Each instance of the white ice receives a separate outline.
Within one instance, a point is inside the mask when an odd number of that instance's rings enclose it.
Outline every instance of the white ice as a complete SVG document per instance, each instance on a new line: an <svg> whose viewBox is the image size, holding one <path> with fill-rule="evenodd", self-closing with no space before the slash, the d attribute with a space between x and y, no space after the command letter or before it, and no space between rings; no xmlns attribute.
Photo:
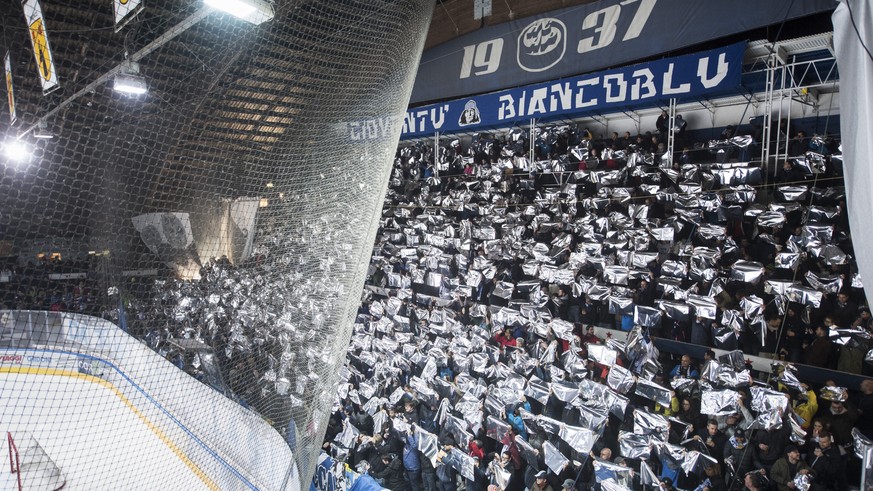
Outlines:
<svg viewBox="0 0 873 491"><path fill-rule="evenodd" d="M17 490L16 477L10 473L6 437L7 431L24 439L29 432L58 466L66 479L65 490L190 490L210 489L185 462L186 457L180 450L175 451L150 428L144 416L139 415L112 389L88 379L51 375L0 373L0 428L2 432L0 470L0 490Z"/></svg>

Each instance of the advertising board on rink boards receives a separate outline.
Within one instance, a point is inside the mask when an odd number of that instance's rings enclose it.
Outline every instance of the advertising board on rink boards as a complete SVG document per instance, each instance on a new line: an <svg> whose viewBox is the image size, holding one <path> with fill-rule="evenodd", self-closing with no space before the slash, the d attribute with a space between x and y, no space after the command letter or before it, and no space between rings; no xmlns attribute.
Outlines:
<svg viewBox="0 0 873 491"><path fill-rule="evenodd" d="M492 26L485 27L432 48L423 53L411 99L413 104L493 91L570 76L616 66L726 36L834 9L834 0L733 0L729 2L674 0L603 0L598 2L570 7Z"/></svg>
<svg viewBox="0 0 873 491"><path fill-rule="evenodd" d="M680 99L703 95L713 95L733 91L741 82L745 43L737 43L719 49L563 79L410 109L404 118L401 137L408 138L430 135L435 132L474 131L491 127L510 125L515 122L565 115L569 116L631 108L670 98Z"/></svg>

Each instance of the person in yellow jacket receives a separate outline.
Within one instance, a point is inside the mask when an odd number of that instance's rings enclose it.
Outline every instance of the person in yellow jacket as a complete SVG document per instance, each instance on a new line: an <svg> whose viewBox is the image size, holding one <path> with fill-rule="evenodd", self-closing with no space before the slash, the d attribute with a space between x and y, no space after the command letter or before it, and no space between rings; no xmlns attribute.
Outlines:
<svg viewBox="0 0 873 491"><path fill-rule="evenodd" d="M666 417L670 417L674 415L679 412L680 406L680 401L676 396L675 391L671 391L671 399L669 407L660 405L659 403L655 403L654 412L662 415Z"/></svg>
<svg viewBox="0 0 873 491"><path fill-rule="evenodd" d="M818 409L817 397L814 391L809 389L806 384L802 384L802 386L805 390L805 392L800 392L796 397L792 397L792 408L797 415L803 420L802 427L804 430L808 430L812 420Z"/></svg>

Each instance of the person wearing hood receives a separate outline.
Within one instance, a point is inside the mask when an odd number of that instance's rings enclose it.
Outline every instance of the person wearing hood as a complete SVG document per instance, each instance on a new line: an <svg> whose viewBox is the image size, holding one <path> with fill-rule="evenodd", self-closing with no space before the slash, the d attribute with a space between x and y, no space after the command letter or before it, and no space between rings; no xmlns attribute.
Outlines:
<svg viewBox="0 0 873 491"><path fill-rule="evenodd" d="M741 484L746 474L753 469L753 457L754 453L746 437L746 432L741 429L736 429L733 436L730 437L724 447L723 455L723 459L726 465L733 468L732 477L736 484Z"/></svg>

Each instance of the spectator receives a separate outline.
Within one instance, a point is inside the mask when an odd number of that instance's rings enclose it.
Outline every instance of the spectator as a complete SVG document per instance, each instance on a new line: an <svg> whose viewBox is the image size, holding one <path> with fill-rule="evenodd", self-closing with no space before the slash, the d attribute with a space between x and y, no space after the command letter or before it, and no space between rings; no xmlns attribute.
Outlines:
<svg viewBox="0 0 873 491"><path fill-rule="evenodd" d="M841 401L831 401L830 406L821 417L821 420L824 425L829 426L835 444L842 447L850 446L853 442L851 435L851 430L857 419L858 415L856 410L845 403Z"/></svg>
<svg viewBox="0 0 873 491"><path fill-rule="evenodd" d="M407 484L407 480L404 477L404 465L401 458L394 454L384 454L381 458L383 469L371 473L372 476L383 483L383 486L394 491L406 491L410 489Z"/></svg>
<svg viewBox="0 0 873 491"><path fill-rule="evenodd" d="M861 393L857 411L858 415L858 422L857 426L860 432L869 438L873 440L873 380L866 379L861 382L859 389Z"/></svg>
<svg viewBox="0 0 873 491"><path fill-rule="evenodd" d="M804 474L811 474L810 467L800 457L800 453L797 447L792 444L785 448L784 456L780 458L774 463L770 472L771 479L775 484L778 491L789 491L795 488L794 479L797 475Z"/></svg>
<svg viewBox="0 0 873 491"><path fill-rule="evenodd" d="M710 346L710 335L711 327L709 321L698 316L697 315L691 326L691 335L689 341L693 344L703 346Z"/></svg>
<svg viewBox="0 0 873 491"><path fill-rule="evenodd" d="M859 327L868 331L869 332L873 331L873 317L871 317L871 311L867 308L862 308L859 312L858 317L852 324L853 327Z"/></svg>
<svg viewBox="0 0 873 491"><path fill-rule="evenodd" d="M756 468L763 469L769 473L771 468L777 460L784 456L784 451L790 429L790 425L784 423L778 428L762 429L757 431L752 439L753 449L753 461Z"/></svg>
<svg viewBox="0 0 873 491"><path fill-rule="evenodd" d="M732 480L738 483L743 481L745 475L749 472L753 470L753 459L754 451L749 446L746 436L745 430L737 429L732 437L729 438L724 447L723 455L723 461L729 469L733 469L732 476Z"/></svg>
<svg viewBox="0 0 873 491"><path fill-rule="evenodd" d="M801 428L808 429L811 422L818 409L818 402L817 397L814 391L810 389L804 384L801 386L806 390L793 392L795 395L791 399L791 406L795 413L800 417L803 422Z"/></svg>
<svg viewBox="0 0 873 491"><path fill-rule="evenodd" d="M788 146L788 157L796 157L802 155L806 152L808 143L807 145L806 139L805 132L799 130L794 137L789 141Z"/></svg>
<svg viewBox="0 0 873 491"><path fill-rule="evenodd" d="M796 183L803 180L803 175L794 168L794 163L790 160L785 160L776 175L776 182L784 184Z"/></svg>
<svg viewBox="0 0 873 491"><path fill-rule="evenodd" d="M547 471L538 471L535 476L535 483L531 486L530 491L552 491L552 487L547 480Z"/></svg>
<svg viewBox="0 0 873 491"><path fill-rule="evenodd" d="M406 437L403 452L403 466L405 470L406 481L411 491L420 491L422 487L422 471L421 464L417 448L418 438L413 429L411 427Z"/></svg>
<svg viewBox="0 0 873 491"><path fill-rule="evenodd" d="M683 378L699 379L699 372L693 367L691 358L687 355L682 355L680 359L680 363L674 367L670 374L670 379Z"/></svg>
<svg viewBox="0 0 873 491"><path fill-rule="evenodd" d="M835 324L839 327L847 327L851 326L858 316L858 305L850 301L848 292L842 291L837 295L837 302L831 314Z"/></svg>
<svg viewBox="0 0 873 491"><path fill-rule="evenodd" d="M727 491L728 487L726 481L722 476L721 467L719 464L709 464L704 470L705 478L699 487L703 491Z"/></svg>
<svg viewBox="0 0 873 491"><path fill-rule="evenodd" d="M666 110L663 109L656 122L656 128L660 136L660 140L666 140L669 129L669 116Z"/></svg>
<svg viewBox="0 0 873 491"><path fill-rule="evenodd" d="M473 467L474 479L466 479L465 491L480 491L488 487L488 475L481 469L479 457L474 456L473 459L474 463Z"/></svg>
<svg viewBox="0 0 873 491"><path fill-rule="evenodd" d="M721 464L724 462L724 458L725 446L727 439L723 433L718 428L718 422L711 418L707 423L706 427L699 430L693 438L704 445L707 453L714 458Z"/></svg>
<svg viewBox="0 0 873 491"><path fill-rule="evenodd" d="M845 459L838 448L832 444L831 436L829 432L823 430L818 436L818 442L813 446L812 450L807 456L806 460L811 470L815 476L814 482L824 489L836 491L843 490L847 488L845 464Z"/></svg>
<svg viewBox="0 0 873 491"><path fill-rule="evenodd" d="M764 479L765 479L763 471L752 471L743 476L744 491L767 491L768 488Z"/></svg>
<svg viewBox="0 0 873 491"><path fill-rule="evenodd" d="M826 367L832 350L832 343L824 326L817 326L815 332L815 337L806 350L805 357L806 364L818 367Z"/></svg>
<svg viewBox="0 0 873 491"><path fill-rule="evenodd" d="M507 327L503 331L498 333L495 337L495 341L499 344L501 348L512 347L516 347L516 339L512 332L511 328Z"/></svg>

